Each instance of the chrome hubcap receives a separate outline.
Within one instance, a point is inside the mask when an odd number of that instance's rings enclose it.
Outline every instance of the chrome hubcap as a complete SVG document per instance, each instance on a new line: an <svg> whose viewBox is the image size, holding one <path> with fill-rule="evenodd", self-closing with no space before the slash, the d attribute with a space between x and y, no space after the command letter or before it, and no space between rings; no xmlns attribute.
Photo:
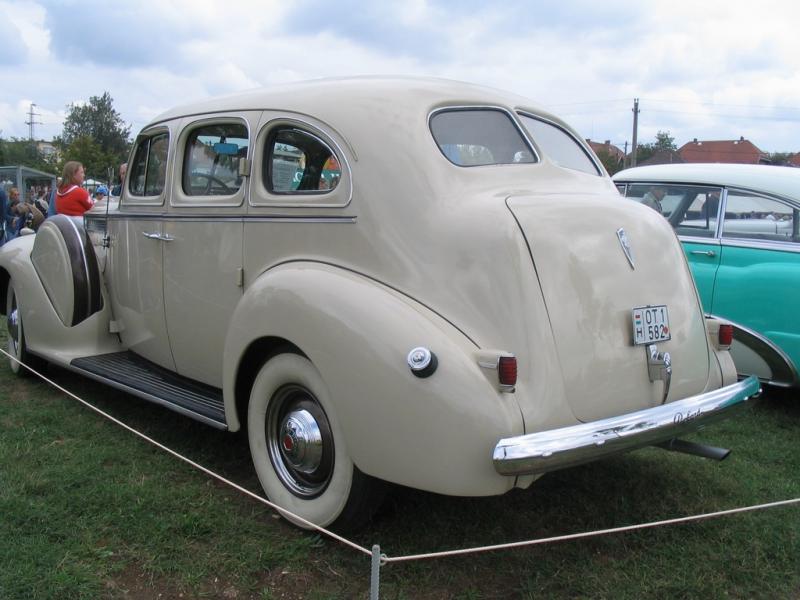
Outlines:
<svg viewBox="0 0 800 600"><path fill-rule="evenodd" d="M284 458L294 469L307 474L313 473L320 465L322 460L323 446L322 434L316 421L311 413L304 409L291 411L284 419L281 429L281 451Z"/></svg>
<svg viewBox="0 0 800 600"><path fill-rule="evenodd" d="M285 487L295 495L305 499L311 499L321 494L330 482L334 464L334 451L333 438L328 420L322 407L310 391L300 385L288 385L279 389L270 401L267 411L265 427L268 455L277 475Z"/></svg>

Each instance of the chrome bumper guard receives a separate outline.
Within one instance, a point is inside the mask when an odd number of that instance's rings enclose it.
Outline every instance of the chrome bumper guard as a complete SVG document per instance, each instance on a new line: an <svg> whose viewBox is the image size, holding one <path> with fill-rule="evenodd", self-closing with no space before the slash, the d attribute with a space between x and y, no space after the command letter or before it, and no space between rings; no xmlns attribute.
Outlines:
<svg viewBox="0 0 800 600"><path fill-rule="evenodd" d="M502 439L495 446L493 460L496 471L503 475L522 475L543 473L593 461L603 457L662 442L699 429L712 422L726 418L738 410L747 406L746 401L761 391L758 379L753 375L740 382L709 392L644 410L592 422L546 431Z"/></svg>

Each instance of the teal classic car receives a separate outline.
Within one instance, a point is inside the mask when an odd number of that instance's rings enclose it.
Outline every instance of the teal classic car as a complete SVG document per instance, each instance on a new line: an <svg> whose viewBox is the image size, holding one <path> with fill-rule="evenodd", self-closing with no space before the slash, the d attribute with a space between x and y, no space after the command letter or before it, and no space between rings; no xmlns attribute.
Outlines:
<svg viewBox="0 0 800 600"><path fill-rule="evenodd" d="M756 374L763 380L779 386L798 386L797 366L800 362L800 169L758 165L712 164L672 164L632 168L617 173L613 178L621 194L658 210L672 225L683 245L705 312L735 322L733 355L739 373Z"/></svg>

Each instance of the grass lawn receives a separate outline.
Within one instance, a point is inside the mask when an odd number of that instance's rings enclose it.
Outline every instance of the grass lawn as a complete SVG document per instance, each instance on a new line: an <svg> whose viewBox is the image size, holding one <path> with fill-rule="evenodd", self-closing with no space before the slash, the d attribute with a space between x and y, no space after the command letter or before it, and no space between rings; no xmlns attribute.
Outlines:
<svg viewBox="0 0 800 600"><path fill-rule="evenodd" d="M293 528L263 506L165 454L40 381L16 379L4 358L0 367L0 599L143 598L368 598L369 558L328 539ZM732 448L735 452L722 464L652 448L546 476L529 488L494 498L451 498L395 487L373 523L353 539L367 548L376 543L391 556L501 543L612 527L800 497L800 393L769 394L753 410L690 439ZM381 570L381 599L592 598L800 598L800 505L792 506L670 527L508 551L386 566ZM246 439L241 435L221 432L55 367L48 374L68 389L175 450L256 492L259 487L250 465Z"/></svg>

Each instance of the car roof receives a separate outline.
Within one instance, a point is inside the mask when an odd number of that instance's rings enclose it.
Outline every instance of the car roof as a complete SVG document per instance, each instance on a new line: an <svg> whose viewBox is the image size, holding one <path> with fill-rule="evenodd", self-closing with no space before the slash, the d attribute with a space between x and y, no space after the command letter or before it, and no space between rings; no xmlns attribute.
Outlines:
<svg viewBox="0 0 800 600"><path fill-rule="evenodd" d="M655 165L631 168L616 173L613 177L614 182L654 182L703 184L742 188L790 198L796 200L800 199L800 169L780 166L704 163L685 163L679 164Z"/></svg>
<svg viewBox="0 0 800 600"><path fill-rule="evenodd" d="M439 78L392 76L361 76L363 77L329 78L271 86L241 93L218 97L176 107L157 116L144 129L171 119L201 114L250 110L278 110L309 114L325 120L338 121L337 116L358 114L363 121L365 114L385 113L388 105L394 113L408 114L418 118L420 111L427 112L440 106L477 105L498 105L527 111L550 120L573 131L566 123L527 98L492 88Z"/></svg>

